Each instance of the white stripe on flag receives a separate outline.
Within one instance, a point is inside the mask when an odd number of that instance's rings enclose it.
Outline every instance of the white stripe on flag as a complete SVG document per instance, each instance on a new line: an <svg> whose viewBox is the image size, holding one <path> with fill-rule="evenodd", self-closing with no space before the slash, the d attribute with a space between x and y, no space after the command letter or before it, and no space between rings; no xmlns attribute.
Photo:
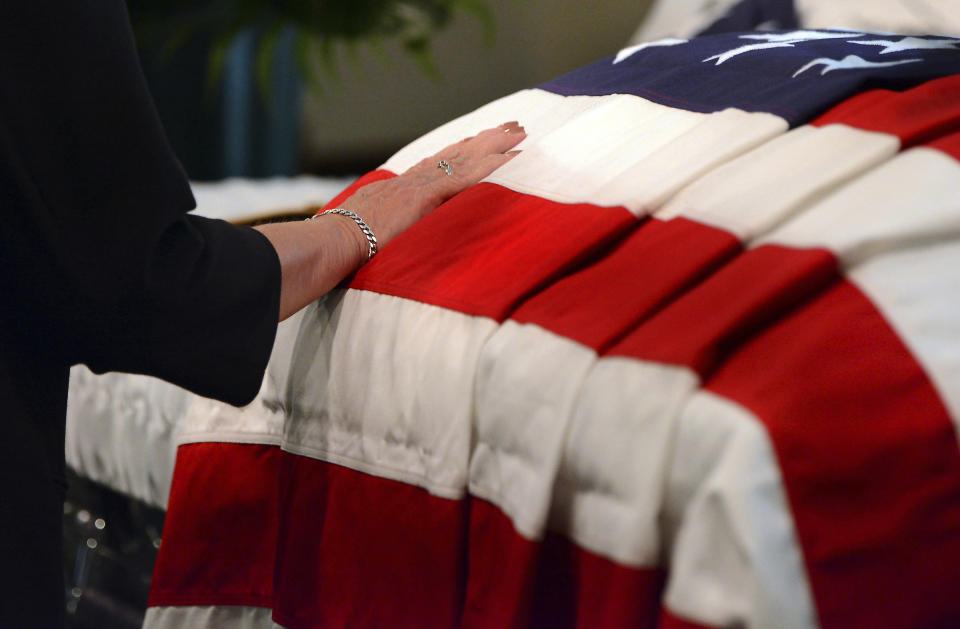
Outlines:
<svg viewBox="0 0 960 629"><path fill-rule="evenodd" d="M523 153L486 179L491 182L563 203L588 202L603 205L621 205L625 199L617 199L614 194L602 199L599 194L621 173L700 123L706 115L660 105L629 95L593 97L593 106L567 119L564 125L544 135L533 135L528 138Z"/></svg>
<svg viewBox="0 0 960 629"><path fill-rule="evenodd" d="M707 114L667 107L630 95L593 97L597 105L568 118L565 125L544 136L531 134L524 143L523 153L487 178L491 182L522 192L565 203L587 202L603 206L624 206L640 216L659 206L684 185L704 172L786 130L788 124L779 117L764 113L748 113L733 109Z"/></svg>
<svg viewBox="0 0 960 629"><path fill-rule="evenodd" d="M930 378L960 435L960 354L955 349L960 332L960 241L954 241L892 252L872 258L852 268L847 275L877 306ZM954 220L960 223L960 191L955 199ZM905 213L916 210L904 208Z"/></svg>
<svg viewBox="0 0 960 629"><path fill-rule="evenodd" d="M360 290L336 291L306 310L291 360L290 375L286 388L287 417L283 446L287 451L339 464L356 470L420 486L437 495L449 498L463 497L466 488L475 372L481 347L498 325L495 321L392 296Z"/></svg>
<svg viewBox="0 0 960 629"><path fill-rule="evenodd" d="M674 613L694 621L717 627L737 626L785 629L814 629L817 625L814 604L771 441L759 420L743 407L706 391L698 391L682 411L671 451L665 515L667 529L675 532L664 604Z"/></svg>
<svg viewBox="0 0 960 629"><path fill-rule="evenodd" d="M508 320L493 335L483 350L477 375L476 396L476 443L470 461L470 492L495 504L512 520L517 531L531 539L541 539L546 527L557 469L573 405L587 371L597 359L594 351L532 324L520 324Z"/></svg>
<svg viewBox="0 0 960 629"><path fill-rule="evenodd" d="M756 244L773 243L800 248L826 248L834 252L846 268L884 252L931 244L960 238L960 163L938 150L920 147L904 152L859 177L758 240Z"/></svg>
<svg viewBox="0 0 960 629"><path fill-rule="evenodd" d="M527 130L528 138L518 146L522 153L486 180L516 191L563 203L591 203L604 206L625 206L637 215L655 209L693 179L726 161L787 130L786 120L768 113L750 113L734 109L707 114L660 105L632 95L563 96L532 88L507 96L440 127L408 145L385 163L382 167L398 174L449 144L505 120L519 120Z"/></svg>
<svg viewBox="0 0 960 629"><path fill-rule="evenodd" d="M794 129L721 166L688 186L656 213L657 218L665 220L681 216L731 232L744 242L748 242L769 231L796 213L848 181L896 154L900 140L894 135L859 130L845 125L830 125L822 128L805 126Z"/></svg>
<svg viewBox="0 0 960 629"><path fill-rule="evenodd" d="M700 176L743 153L785 132L789 126L783 118L767 113L747 112L733 108L703 115L698 124L648 156L630 165L605 189L597 191L597 197L611 203L616 200L638 215L648 214L660 207L685 186Z"/></svg>
<svg viewBox="0 0 960 629"><path fill-rule="evenodd" d="M698 385L698 377L687 368L618 357L601 358L589 372L580 390L565 441L552 508L550 528L567 534L581 547L621 564L638 567L662 566L661 516L666 474L679 410Z"/></svg>
<svg viewBox="0 0 960 629"><path fill-rule="evenodd" d="M271 619L272 610L268 608L239 606L164 606L160 607L148 607L142 629L285 629Z"/></svg>

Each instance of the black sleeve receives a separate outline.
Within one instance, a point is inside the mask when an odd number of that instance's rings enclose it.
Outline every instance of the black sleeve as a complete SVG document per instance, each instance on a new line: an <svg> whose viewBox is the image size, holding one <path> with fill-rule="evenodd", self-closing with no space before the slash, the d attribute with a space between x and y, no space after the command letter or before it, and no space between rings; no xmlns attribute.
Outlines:
<svg viewBox="0 0 960 629"><path fill-rule="evenodd" d="M0 5L0 209L0 314L40 351L56 354L71 364L83 361L96 371L119 370L158 376L203 395L240 405L255 396L273 343L279 307L280 266L274 249L258 231L186 215L195 203L183 170L170 149L143 78L123 0L4 0Z"/></svg>

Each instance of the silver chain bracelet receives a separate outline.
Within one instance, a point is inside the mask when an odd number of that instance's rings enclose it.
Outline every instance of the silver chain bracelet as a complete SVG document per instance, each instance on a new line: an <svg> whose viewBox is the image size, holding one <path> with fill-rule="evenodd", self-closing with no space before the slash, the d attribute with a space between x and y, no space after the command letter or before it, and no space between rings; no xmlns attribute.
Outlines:
<svg viewBox="0 0 960 629"><path fill-rule="evenodd" d="M342 208L336 208L330 209L314 215L307 220L311 220L327 214L339 214L347 217L353 220L358 226L366 238L368 245L368 251L367 262L377 253L378 247L377 240L373 232L370 228L360 216L353 212Z"/></svg>

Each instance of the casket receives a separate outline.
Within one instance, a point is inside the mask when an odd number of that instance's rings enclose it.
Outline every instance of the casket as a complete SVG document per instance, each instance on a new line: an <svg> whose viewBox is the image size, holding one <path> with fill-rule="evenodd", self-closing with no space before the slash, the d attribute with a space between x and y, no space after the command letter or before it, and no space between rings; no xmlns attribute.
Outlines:
<svg viewBox="0 0 960 629"><path fill-rule="evenodd" d="M509 119L527 128L522 154L403 233L344 285L281 325L261 392L251 405L239 409L198 398L185 399L177 425L177 457L146 627L772 627L945 627L960 624L960 271L960 39L840 30L780 30L646 41L553 81L503 98L425 134L331 202L330 207L365 183L393 176L453 141Z"/></svg>

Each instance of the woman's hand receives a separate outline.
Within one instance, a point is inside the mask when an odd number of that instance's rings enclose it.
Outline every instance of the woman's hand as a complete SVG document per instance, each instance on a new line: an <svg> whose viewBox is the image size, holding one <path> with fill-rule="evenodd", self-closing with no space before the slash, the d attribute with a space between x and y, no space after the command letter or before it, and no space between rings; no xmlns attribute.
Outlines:
<svg viewBox="0 0 960 629"><path fill-rule="evenodd" d="M509 122L460 141L423 160L397 177L365 185L339 206L360 216L374 232L379 246L383 246L398 234L456 194L479 181L514 157L518 152L510 150L526 137L524 129L516 122ZM340 216L336 218L352 227L364 260L366 259L367 242L350 218ZM441 160L450 165L450 174L438 166Z"/></svg>
<svg viewBox="0 0 960 629"><path fill-rule="evenodd" d="M399 176L364 186L340 205L361 217L373 231L380 247L454 195L484 178L516 155L512 149L526 137L524 129L517 122L509 122L453 144L415 165ZM276 250L281 264L282 280L279 320L284 319L325 294L366 261L368 253L367 240L352 218L336 214L328 214L315 220L263 225L255 228L268 238ZM449 165L449 172L437 165L442 161Z"/></svg>

